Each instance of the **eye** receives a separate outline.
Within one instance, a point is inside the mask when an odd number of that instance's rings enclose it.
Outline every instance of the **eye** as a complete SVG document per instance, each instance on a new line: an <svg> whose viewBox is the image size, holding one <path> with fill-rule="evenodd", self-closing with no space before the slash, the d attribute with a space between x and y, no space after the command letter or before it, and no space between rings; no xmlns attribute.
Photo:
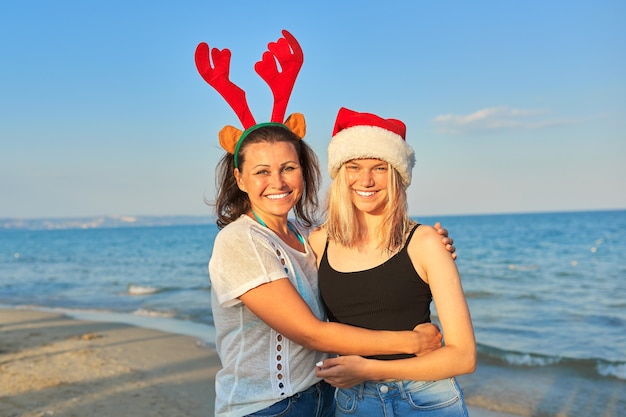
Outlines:
<svg viewBox="0 0 626 417"><path fill-rule="evenodd" d="M301 169L301 166L295 163L291 163L293 164L289 164L282 167L281 172L286 173L288 173Z"/></svg>
<svg viewBox="0 0 626 417"><path fill-rule="evenodd" d="M258 171L257 171L253 174L256 175L269 175L269 170L263 169Z"/></svg>

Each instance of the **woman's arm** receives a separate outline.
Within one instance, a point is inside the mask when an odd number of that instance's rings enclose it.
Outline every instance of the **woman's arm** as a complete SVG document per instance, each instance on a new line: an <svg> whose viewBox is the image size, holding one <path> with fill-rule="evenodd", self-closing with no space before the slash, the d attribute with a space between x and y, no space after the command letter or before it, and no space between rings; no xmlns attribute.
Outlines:
<svg viewBox="0 0 626 417"><path fill-rule="evenodd" d="M261 285L243 294L240 299L253 313L270 326L291 340L309 349L344 355L368 355L409 353L422 354L441 347L441 335L435 325L427 324L418 326L414 331L374 331L342 324L320 321L311 311L288 279L286 278Z"/></svg>
<svg viewBox="0 0 626 417"><path fill-rule="evenodd" d="M476 366L476 345L469 310L464 296L458 271L449 253L441 244L441 237L431 226L419 226L409 246L409 254L417 271L429 283L443 331L445 344L441 349L435 350L425 355L407 359L386 361L370 360L359 357L343 357L327 359L316 371L317 376L322 377L335 386L347 387L366 380L402 379L423 380L435 380L473 372Z"/></svg>

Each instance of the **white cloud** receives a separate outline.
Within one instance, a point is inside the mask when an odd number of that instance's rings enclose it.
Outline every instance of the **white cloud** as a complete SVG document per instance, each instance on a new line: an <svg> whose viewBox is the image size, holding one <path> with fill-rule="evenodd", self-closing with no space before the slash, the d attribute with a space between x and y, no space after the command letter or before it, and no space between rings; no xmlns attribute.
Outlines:
<svg viewBox="0 0 626 417"><path fill-rule="evenodd" d="M562 119L551 119L547 118L547 111L536 109L518 109L501 106L482 109L466 115L462 115L446 114L437 116L433 120L440 132L450 134L458 134L472 132L480 132L510 130L534 130L548 127L574 124L574 121Z"/></svg>

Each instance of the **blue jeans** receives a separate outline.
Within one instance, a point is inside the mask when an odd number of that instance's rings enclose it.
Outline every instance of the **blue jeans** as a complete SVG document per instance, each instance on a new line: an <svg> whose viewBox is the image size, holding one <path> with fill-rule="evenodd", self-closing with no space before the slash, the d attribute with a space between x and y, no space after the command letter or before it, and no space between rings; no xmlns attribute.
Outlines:
<svg viewBox="0 0 626 417"><path fill-rule="evenodd" d="M435 381L410 381L368 382L357 385L349 389L338 389L335 395L336 399L336 417L376 416L387 417L416 416L435 417L468 417L468 412L465 405L462 391L454 378Z"/></svg>
<svg viewBox="0 0 626 417"><path fill-rule="evenodd" d="M320 381L307 389L292 396L278 402L269 407L249 415L246 417L333 417L335 408L334 399L334 393L335 389L324 381Z"/></svg>

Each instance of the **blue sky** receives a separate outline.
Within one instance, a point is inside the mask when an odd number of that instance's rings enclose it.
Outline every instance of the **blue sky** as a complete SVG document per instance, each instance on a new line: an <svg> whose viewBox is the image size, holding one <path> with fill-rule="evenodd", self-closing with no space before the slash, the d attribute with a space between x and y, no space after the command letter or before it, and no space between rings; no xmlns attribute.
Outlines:
<svg viewBox="0 0 626 417"><path fill-rule="evenodd" d="M244 89L257 122L269 118L272 104L271 92L252 68L267 46L287 28L299 41L306 57L286 113L303 112L309 125L306 139L317 153L326 176L326 147L340 106L405 120L408 140L416 151L417 161L409 194L410 212L415 215L440 215L626 208L626 1L388 1L317 1L313 2L243 1L4 1L0 6L0 218L67 217L105 215L211 215L211 209L203 201L214 197L214 168L222 153L216 134L225 124L240 125L225 101L198 76L192 55L198 42L232 50L231 80Z"/></svg>

